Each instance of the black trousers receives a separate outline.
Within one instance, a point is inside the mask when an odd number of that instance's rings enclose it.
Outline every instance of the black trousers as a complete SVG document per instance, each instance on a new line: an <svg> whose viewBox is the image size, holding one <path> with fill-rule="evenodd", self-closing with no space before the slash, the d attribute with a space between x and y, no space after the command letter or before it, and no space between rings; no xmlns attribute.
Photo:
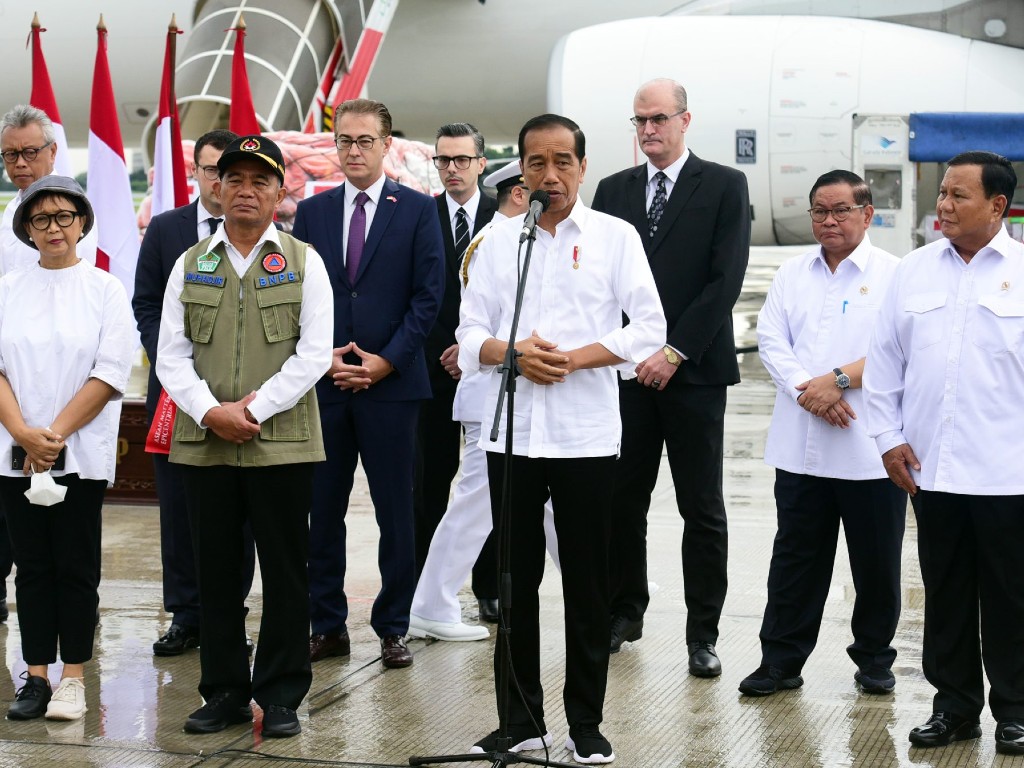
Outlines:
<svg viewBox="0 0 1024 768"><path fill-rule="evenodd" d="M530 716L544 726L543 691L540 678L539 589L545 565L544 504L550 495L554 511L554 523L558 539L565 614L566 662L563 702L570 729L601 724L608 670L610 623L607 564L615 457L549 459L513 456L511 465L513 494L511 530L511 662L523 696L522 700L512 688L508 723L509 727L530 727ZM505 454L488 453L488 474L495 531L499 529ZM497 645L494 659L496 684L500 660ZM500 691L496 690L500 709Z"/></svg>
<svg viewBox="0 0 1024 768"><path fill-rule="evenodd" d="M313 463L302 463L250 468L223 466L200 467L181 465L197 563L200 596L201 632L200 657L201 667L200 694L208 701L214 693L227 691L244 703L252 698L265 709L272 704L296 709L310 688L312 676L308 652L309 605L306 564L308 549L308 517L312 501ZM250 524L258 554L263 582L263 612L251 680L245 638L245 611L237 583L245 557L244 523Z"/></svg>
<svg viewBox="0 0 1024 768"><path fill-rule="evenodd" d="M160 509L160 540L164 610L172 615L172 623L193 627L200 626L199 590L196 573L196 564L182 478L182 465L170 463L166 454L152 454ZM255 563L255 548L251 531L247 523L244 530L245 542L245 555L240 576L240 586L243 601L248 595L253 581Z"/></svg>
<svg viewBox="0 0 1024 768"><path fill-rule="evenodd" d="M727 590L727 520L722 489L724 419L726 403L726 386L695 386L673 379L663 391L641 386L634 381L620 382L620 408L623 425L622 446L616 474L612 536L614 547L611 560L611 614L641 620L649 602L647 571L647 516L658 475L663 448L667 448L678 510L684 522L682 545L682 564L685 602L687 607L686 642L717 642L718 626Z"/></svg>
<svg viewBox="0 0 1024 768"><path fill-rule="evenodd" d="M6 599L7 595L6 580L12 570L14 562L12 546L10 540L6 518L2 504L0 504L0 599Z"/></svg>
<svg viewBox="0 0 1024 768"><path fill-rule="evenodd" d="M917 520L920 563L925 592L925 619L922 663L925 676L937 690L932 707L966 717L978 716L984 705L983 663L990 683L989 704L995 720L1024 719L1024 589L1021 585L1021 558L1024 545L1024 496L973 496L919 490L912 500Z"/></svg>
<svg viewBox="0 0 1024 768"><path fill-rule="evenodd" d="M29 478L0 477L0 501L6 512L11 543L18 567L15 582L23 658L27 665L47 665L56 662L59 644L61 660L66 664L84 663L92 658L97 609L100 568L101 514L106 485L105 480L83 480L74 474L54 478L56 483L68 488L64 501L49 507L32 505L23 494L30 486Z"/></svg>
<svg viewBox="0 0 1024 768"><path fill-rule="evenodd" d="M778 524L768 579L768 599L760 634L763 664L776 666L793 676L799 673L816 644L833 571L840 520L845 534L856 595L851 625L854 641L846 650L858 668L891 668L897 652L892 646L901 608L901 550L907 511L907 495L886 478L870 480L845 480L818 477L776 470L775 492Z"/></svg>
<svg viewBox="0 0 1024 768"><path fill-rule="evenodd" d="M422 571L433 535L449 504L452 484L458 471L462 446L462 424L452 420L455 389L437 391L433 399L421 401L419 414L414 499L417 578ZM498 598L497 556L494 542L496 538L492 534L486 540L472 571L472 586L475 597L483 599L494 599Z"/></svg>

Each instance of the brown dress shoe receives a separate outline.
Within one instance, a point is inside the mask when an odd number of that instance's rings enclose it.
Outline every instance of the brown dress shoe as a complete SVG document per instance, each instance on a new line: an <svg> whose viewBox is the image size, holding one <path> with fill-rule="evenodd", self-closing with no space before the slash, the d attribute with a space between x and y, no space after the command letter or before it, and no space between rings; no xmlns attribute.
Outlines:
<svg viewBox="0 0 1024 768"><path fill-rule="evenodd" d="M314 634L310 636L309 651L310 662L316 662L329 657L350 656L350 639L346 630L339 633Z"/></svg>
<svg viewBox="0 0 1024 768"><path fill-rule="evenodd" d="M411 653L407 647L404 638L399 635L388 635L381 638L382 660L383 666L387 668L404 668L413 665L413 658Z"/></svg>

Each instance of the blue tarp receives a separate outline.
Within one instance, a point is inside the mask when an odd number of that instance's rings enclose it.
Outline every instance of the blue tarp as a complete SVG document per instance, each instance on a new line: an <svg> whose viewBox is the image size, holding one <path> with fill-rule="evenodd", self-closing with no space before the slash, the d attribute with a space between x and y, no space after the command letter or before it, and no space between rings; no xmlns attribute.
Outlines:
<svg viewBox="0 0 1024 768"><path fill-rule="evenodd" d="M945 162L958 153L973 150L984 150L998 153L1013 161L1024 161L1024 113L918 113L910 115L909 159L915 162Z"/></svg>

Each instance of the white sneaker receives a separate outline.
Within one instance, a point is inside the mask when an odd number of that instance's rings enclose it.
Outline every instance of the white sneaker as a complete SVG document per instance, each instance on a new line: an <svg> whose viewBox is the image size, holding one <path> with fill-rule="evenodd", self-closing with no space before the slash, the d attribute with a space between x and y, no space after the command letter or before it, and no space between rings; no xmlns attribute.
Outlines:
<svg viewBox="0 0 1024 768"><path fill-rule="evenodd" d="M45 712L45 718L52 720L76 720L82 717L87 710L85 699L85 689L83 681L77 678L63 678L54 692Z"/></svg>
<svg viewBox="0 0 1024 768"><path fill-rule="evenodd" d="M486 627L470 625L460 622L456 623L432 621L411 613L408 635L415 638L433 638L445 641L475 641L487 639L490 635Z"/></svg>

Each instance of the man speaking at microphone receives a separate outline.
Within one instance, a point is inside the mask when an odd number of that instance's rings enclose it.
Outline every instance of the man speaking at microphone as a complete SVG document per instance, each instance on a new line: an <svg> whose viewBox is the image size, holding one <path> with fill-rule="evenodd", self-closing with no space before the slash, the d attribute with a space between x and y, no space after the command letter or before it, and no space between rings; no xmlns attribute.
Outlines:
<svg viewBox="0 0 1024 768"><path fill-rule="evenodd" d="M546 191L551 201L538 219L515 345L520 373L516 386L510 471L515 511L511 521L511 613L501 620L513 629L510 639L512 668L523 697L511 692L506 722L513 752L541 749L553 742L544 720L539 654L538 591L544 572L543 504L551 497L561 562L565 611L566 657L564 704L569 730L566 746L578 763L608 763L615 759L611 744L600 732L608 666L610 621L607 567L614 467L621 437L616 372L626 375L661 346L667 329L661 303L639 236L628 223L588 209L577 197L586 170L585 137L576 122L548 113L529 120L520 131L518 142L524 181L534 194ZM505 414L500 418L498 440L491 442L487 425L497 406L500 372L510 335L522 258L515 258L525 220L519 217L497 223L477 251L477 264L461 306L459 366L465 371L489 372L490 378L481 447L487 450L491 503L497 529L505 470ZM497 730L475 744L474 751L494 750ZM630 318L623 327L622 312Z"/></svg>

